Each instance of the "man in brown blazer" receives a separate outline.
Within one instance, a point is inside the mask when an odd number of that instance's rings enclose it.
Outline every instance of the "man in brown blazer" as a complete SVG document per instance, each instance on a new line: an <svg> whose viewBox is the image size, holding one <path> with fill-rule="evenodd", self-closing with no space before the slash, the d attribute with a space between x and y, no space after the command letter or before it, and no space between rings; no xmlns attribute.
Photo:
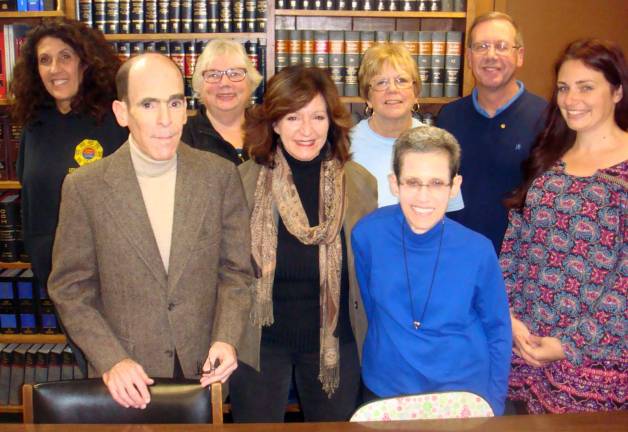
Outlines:
<svg viewBox="0 0 628 432"><path fill-rule="evenodd" d="M248 212L240 178L233 163L209 153L195 150L180 142L186 111L181 72L171 60L159 54L145 54L126 61L116 76L118 99L112 106L118 122L130 130L129 140L115 154L68 175L64 183L60 214L53 254L53 267L48 286L68 335L86 353L89 376L102 376L113 398L124 407L144 408L151 400L146 387L154 381L149 377L199 377L204 386L216 381L225 381L237 366L236 353L240 346L251 303L250 288L252 282Z"/></svg>

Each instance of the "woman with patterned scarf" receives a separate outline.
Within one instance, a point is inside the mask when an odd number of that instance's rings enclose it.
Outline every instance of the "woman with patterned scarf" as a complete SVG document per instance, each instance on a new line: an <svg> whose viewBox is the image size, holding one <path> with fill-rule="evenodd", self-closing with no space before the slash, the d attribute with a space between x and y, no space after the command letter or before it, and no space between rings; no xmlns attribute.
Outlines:
<svg viewBox="0 0 628 432"><path fill-rule="evenodd" d="M361 166L350 161L348 132L351 126L350 116L340 100L334 84L323 69L294 66L282 70L269 80L263 104L248 112L245 127L245 149L252 159L239 167L251 213L252 259L257 278L254 288L252 310L243 351L238 354L242 362L230 381L233 418L237 422L282 422L293 373L305 421L340 421L348 419L356 407L360 390L360 374L359 355L366 328L366 322L354 271L350 240L351 230L359 219L377 207L376 179Z"/></svg>

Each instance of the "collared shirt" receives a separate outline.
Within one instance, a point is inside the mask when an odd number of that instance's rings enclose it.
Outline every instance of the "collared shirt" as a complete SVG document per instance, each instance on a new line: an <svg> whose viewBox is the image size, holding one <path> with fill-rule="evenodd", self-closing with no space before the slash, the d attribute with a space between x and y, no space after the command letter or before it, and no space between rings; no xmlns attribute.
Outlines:
<svg viewBox="0 0 628 432"><path fill-rule="evenodd" d="M478 113L487 118L491 118L496 116L505 110L510 106L524 93L525 87L522 81L518 80L516 82L519 88L516 94L508 101L503 105L496 110L493 116L489 115L489 113L479 104L478 97L478 91L476 86L472 92L472 99L474 107Z"/></svg>

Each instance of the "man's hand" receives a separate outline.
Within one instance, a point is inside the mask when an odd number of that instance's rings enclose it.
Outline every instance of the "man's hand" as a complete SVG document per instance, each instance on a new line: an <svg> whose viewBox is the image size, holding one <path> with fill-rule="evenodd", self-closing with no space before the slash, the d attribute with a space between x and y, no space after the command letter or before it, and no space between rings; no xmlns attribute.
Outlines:
<svg viewBox="0 0 628 432"><path fill-rule="evenodd" d="M203 366L203 373L201 374L200 383L204 387L218 381L225 383L229 377L237 367L237 360L235 348L231 345L223 342L216 342L209 348L208 356ZM213 365L217 365L215 369Z"/></svg>
<svg viewBox="0 0 628 432"><path fill-rule="evenodd" d="M150 401L150 395L147 386L155 383L145 372L141 365L132 360L127 358L117 363L108 371L104 373L102 378L112 397L117 403L126 408L130 407L144 409Z"/></svg>

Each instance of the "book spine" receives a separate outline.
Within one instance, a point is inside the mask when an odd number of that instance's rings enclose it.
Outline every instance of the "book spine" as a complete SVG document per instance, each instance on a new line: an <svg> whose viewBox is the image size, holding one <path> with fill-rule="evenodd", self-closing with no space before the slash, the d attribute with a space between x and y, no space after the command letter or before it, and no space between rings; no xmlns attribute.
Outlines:
<svg viewBox="0 0 628 432"><path fill-rule="evenodd" d="M416 11L418 8L418 2L415 0L403 0L401 6L401 10L405 12Z"/></svg>
<svg viewBox="0 0 628 432"><path fill-rule="evenodd" d="M302 56L302 38L300 30L290 30L288 33L288 42L287 46L288 52L288 65L296 65L301 64Z"/></svg>
<svg viewBox="0 0 628 432"><path fill-rule="evenodd" d="M403 45L404 44L403 33L402 31L390 31L389 34L389 42L393 44Z"/></svg>
<svg viewBox="0 0 628 432"><path fill-rule="evenodd" d="M256 22L257 4L257 0L245 0L245 10L244 14L245 24L245 32L249 32L252 33L256 31Z"/></svg>
<svg viewBox="0 0 628 432"><path fill-rule="evenodd" d="M220 31L220 26L219 22L220 14L220 9L219 0L209 0L208 5L208 9L207 13L208 15L208 32L212 33L216 33Z"/></svg>
<svg viewBox="0 0 628 432"><path fill-rule="evenodd" d="M432 31L419 31L419 52L418 56L419 74L422 83L420 97L425 98L430 96L431 72L432 37Z"/></svg>
<svg viewBox="0 0 628 432"><path fill-rule="evenodd" d="M267 18L268 2L273 0L257 0L256 24L256 31L258 32L265 33L267 26Z"/></svg>
<svg viewBox="0 0 628 432"><path fill-rule="evenodd" d="M78 16L80 21L85 23L88 27L93 27L94 24L92 15L93 13L92 0L79 0L78 7Z"/></svg>
<svg viewBox="0 0 628 432"><path fill-rule="evenodd" d="M170 19L169 15L170 9L170 0L157 0L157 22L158 20L157 29L157 33L168 33L170 26Z"/></svg>
<svg viewBox="0 0 628 432"><path fill-rule="evenodd" d="M314 51L315 53L314 44L314 30L302 30L301 35L301 61L303 65L307 67L311 67L315 65L314 60Z"/></svg>
<svg viewBox="0 0 628 432"><path fill-rule="evenodd" d="M220 0L220 32L227 33L231 33L233 30L233 17L231 7L231 0Z"/></svg>
<svg viewBox="0 0 628 432"><path fill-rule="evenodd" d="M157 33L158 29L158 13L157 0L145 0L145 21L144 32L152 34Z"/></svg>
<svg viewBox="0 0 628 432"><path fill-rule="evenodd" d="M20 317L20 332L23 334L35 334L38 330L36 320L34 290L32 279L18 276L17 283L17 287L18 305Z"/></svg>
<svg viewBox="0 0 628 432"><path fill-rule="evenodd" d="M403 44L410 54L418 67L419 57L419 33L415 31L403 31Z"/></svg>
<svg viewBox="0 0 628 432"><path fill-rule="evenodd" d="M288 30L281 29L277 29L275 33L275 72L279 72L284 68L288 66L288 39L289 35Z"/></svg>
<svg viewBox="0 0 628 432"><path fill-rule="evenodd" d="M454 0L441 0L441 11L453 11L454 9Z"/></svg>
<svg viewBox="0 0 628 432"><path fill-rule="evenodd" d="M444 85L444 97L456 97L460 95L460 83L461 79L460 72L462 63L461 59L462 51L462 32L458 31L448 31L446 34L445 70Z"/></svg>
<svg viewBox="0 0 628 432"><path fill-rule="evenodd" d="M175 34L181 32L181 0L170 0L168 3L169 30L169 32Z"/></svg>
<svg viewBox="0 0 628 432"><path fill-rule="evenodd" d="M181 13L181 33L192 33L193 27L193 4L192 0L180 0L181 2L180 15Z"/></svg>
<svg viewBox="0 0 628 432"><path fill-rule="evenodd" d="M329 67L329 36L328 31L324 30L315 30L314 35L314 64L316 67L325 68L325 69Z"/></svg>
<svg viewBox="0 0 628 432"><path fill-rule="evenodd" d="M441 9L441 0L428 0L427 5L430 11L434 12L442 10Z"/></svg>
<svg viewBox="0 0 628 432"><path fill-rule="evenodd" d="M345 74L344 67L344 54L345 50L344 43L344 35L343 31L331 30L333 31L329 31L329 66L332 80L336 86L339 95L342 96L344 91L344 78Z"/></svg>
<svg viewBox="0 0 628 432"><path fill-rule="evenodd" d="M432 33L432 45L431 68L431 73L430 96L433 97L442 97L444 89L443 85L444 81L444 66L445 56L446 36L446 32L442 31L436 31Z"/></svg>
<svg viewBox="0 0 628 432"><path fill-rule="evenodd" d="M265 84L267 79L266 66L266 55L267 51L266 44L266 38L258 40L258 69L261 74L263 78L261 82L256 91L257 95L257 103L262 103L265 90Z"/></svg>
<svg viewBox="0 0 628 432"><path fill-rule="evenodd" d="M286 9L287 7L287 0L276 0L275 5L276 9Z"/></svg>
<svg viewBox="0 0 628 432"><path fill-rule="evenodd" d="M119 59L123 62L129 59L131 54L130 47L130 42L117 42L115 46L116 53Z"/></svg>
<svg viewBox="0 0 628 432"><path fill-rule="evenodd" d="M144 0L131 0L131 34L140 34L144 33Z"/></svg>
<svg viewBox="0 0 628 432"><path fill-rule="evenodd" d="M119 31L119 0L105 0L105 14L106 28L105 33L112 34L117 34Z"/></svg>
<svg viewBox="0 0 628 432"><path fill-rule="evenodd" d="M156 42L154 41L148 41L143 43L143 52L146 53L153 53L157 52L156 47Z"/></svg>
<svg viewBox="0 0 628 432"><path fill-rule="evenodd" d="M144 42L138 41L134 41L130 43L131 58L132 57L141 54L144 52Z"/></svg>
<svg viewBox="0 0 628 432"><path fill-rule="evenodd" d="M193 22L193 31L196 33L207 33L207 5L206 0L192 0L192 4L193 12L192 16Z"/></svg>
<svg viewBox="0 0 628 432"><path fill-rule="evenodd" d="M11 373L9 395L9 405L17 405L21 404L21 388L24 382L24 374L25 358L26 352L30 345L26 344L21 344L14 350L11 368Z"/></svg>
<svg viewBox="0 0 628 432"><path fill-rule="evenodd" d="M384 43L389 41L389 32L387 31L376 31L375 34L375 43Z"/></svg>
<svg viewBox="0 0 628 432"><path fill-rule="evenodd" d="M343 95L353 97L358 95L358 73L360 61L360 33L356 31L345 31L344 35L345 43L344 66L345 75L344 82Z"/></svg>
<svg viewBox="0 0 628 432"><path fill-rule="evenodd" d="M131 0L119 0L119 28L118 32L121 34L129 34L131 31Z"/></svg>
<svg viewBox="0 0 628 432"><path fill-rule="evenodd" d="M196 109L194 94L192 83L192 78L197 57L196 50L196 43L193 41L184 42L184 69L185 91L186 102L188 111Z"/></svg>
<svg viewBox="0 0 628 432"><path fill-rule="evenodd" d="M106 11L105 0L93 0L93 18L95 27L103 33L106 33Z"/></svg>
<svg viewBox="0 0 628 432"><path fill-rule="evenodd" d="M247 41L244 45L247 55L249 59L255 68L255 69L259 71L258 43L257 41ZM251 95L251 104L256 104L258 101L257 96L258 98L258 93L254 91Z"/></svg>
<svg viewBox="0 0 628 432"><path fill-rule="evenodd" d="M158 41L156 44L156 52L160 53L166 56L170 57L169 43L166 41Z"/></svg>
<svg viewBox="0 0 628 432"><path fill-rule="evenodd" d="M418 11L427 11L429 10L428 1L426 0L419 0L418 3Z"/></svg>
<svg viewBox="0 0 628 432"><path fill-rule="evenodd" d="M465 11L466 9L466 1L464 0L454 0L454 11L461 12Z"/></svg>
<svg viewBox="0 0 628 432"><path fill-rule="evenodd" d="M173 62L178 66L180 70L182 75L185 76L185 56L184 45L182 41L170 41L170 57Z"/></svg>
<svg viewBox="0 0 628 432"><path fill-rule="evenodd" d="M234 0L232 3L232 13L233 31L237 33L241 33L245 32L245 4L244 0Z"/></svg>

